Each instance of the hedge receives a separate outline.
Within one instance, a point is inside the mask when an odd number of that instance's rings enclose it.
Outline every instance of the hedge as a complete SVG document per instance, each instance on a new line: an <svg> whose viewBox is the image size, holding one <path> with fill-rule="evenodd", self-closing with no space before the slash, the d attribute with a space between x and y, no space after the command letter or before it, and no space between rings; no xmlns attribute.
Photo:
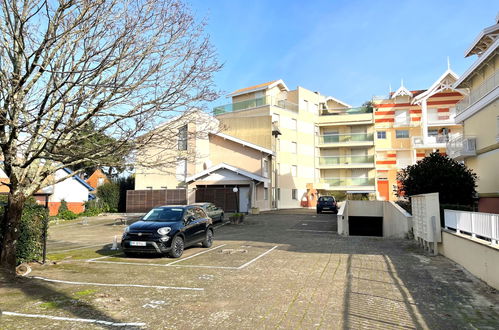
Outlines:
<svg viewBox="0 0 499 330"><path fill-rule="evenodd" d="M44 226L48 226L48 212L44 206L37 204L33 198L29 198L26 202L24 207L20 225L20 234L16 248L16 253L17 265L26 262L37 261L41 259L43 251L43 230ZM4 195L0 200L0 219L3 219L5 204L6 206L6 199Z"/></svg>

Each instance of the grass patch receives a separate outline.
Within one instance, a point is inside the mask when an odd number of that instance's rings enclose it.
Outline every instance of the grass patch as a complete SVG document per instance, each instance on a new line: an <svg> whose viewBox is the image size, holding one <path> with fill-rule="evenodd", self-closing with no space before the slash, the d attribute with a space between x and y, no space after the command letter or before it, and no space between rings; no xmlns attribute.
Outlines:
<svg viewBox="0 0 499 330"><path fill-rule="evenodd" d="M85 249L76 250L60 253L49 253L47 256L48 259L52 261L60 261L66 259L89 259L104 256L113 255L117 254L117 252L109 249L105 250L101 249L100 248L98 253L95 248L91 248Z"/></svg>
<svg viewBox="0 0 499 330"><path fill-rule="evenodd" d="M82 297L85 296L93 294L97 291L92 289L86 289L88 290L79 291L73 294L76 296Z"/></svg>
<svg viewBox="0 0 499 330"><path fill-rule="evenodd" d="M63 302L59 301L53 301L49 302L46 302L39 305L41 308L48 309L54 309L58 308L64 304Z"/></svg>

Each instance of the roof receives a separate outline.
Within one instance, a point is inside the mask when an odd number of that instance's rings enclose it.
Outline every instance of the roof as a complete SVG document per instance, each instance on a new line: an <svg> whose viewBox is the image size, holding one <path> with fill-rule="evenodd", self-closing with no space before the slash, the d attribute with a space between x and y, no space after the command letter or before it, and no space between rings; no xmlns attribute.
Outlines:
<svg viewBox="0 0 499 330"><path fill-rule="evenodd" d="M91 186L86 182L82 179L76 175L75 174L72 178L77 181L84 186L90 191L92 191L95 189ZM62 169L67 173L70 174L74 174L74 172L68 168L66 168Z"/></svg>
<svg viewBox="0 0 499 330"><path fill-rule="evenodd" d="M490 55L494 54L496 49L499 47L499 38L494 41L494 42L487 50L483 52L477 60L477 61L472 64L465 73L463 73L459 79L454 83L454 87L457 88L483 63L490 57Z"/></svg>
<svg viewBox="0 0 499 330"><path fill-rule="evenodd" d="M278 79L280 80L276 80L265 83L239 89L229 94L229 96L235 96L258 91L272 88L280 85L282 90L289 91L288 87L285 84L282 79Z"/></svg>
<svg viewBox="0 0 499 330"><path fill-rule="evenodd" d="M482 54L498 39L499 35L499 22L493 25L486 28L480 32L471 45L465 52L465 57L468 57L472 55L476 55L480 56Z"/></svg>
<svg viewBox="0 0 499 330"><path fill-rule="evenodd" d="M425 91L426 92L421 93L415 97L412 103L417 103L434 95L443 91L443 90L450 89L457 91L457 92L462 93L461 91L457 90L452 85L458 80L459 76L449 68L432 84L432 86Z"/></svg>
<svg viewBox="0 0 499 330"><path fill-rule="evenodd" d="M413 95L407 88L403 86L403 83L401 83L401 85L391 96L391 98L394 98L398 96L406 96L413 97Z"/></svg>
<svg viewBox="0 0 499 330"><path fill-rule="evenodd" d="M249 178L256 181L269 183L269 179L249 172L228 164L224 163L219 164L214 166L186 178L186 182L192 182L197 180L202 177L206 176L221 169L226 169L235 173Z"/></svg>
<svg viewBox="0 0 499 330"><path fill-rule="evenodd" d="M274 152L271 150L257 145L238 138L222 133L210 133L216 136L218 136L224 139L229 140L247 147L266 153L270 155L274 155Z"/></svg>
<svg viewBox="0 0 499 330"><path fill-rule="evenodd" d="M326 99L326 103L329 100L331 100L338 103L343 105L348 108L352 108L352 106L342 101L331 96L327 96Z"/></svg>

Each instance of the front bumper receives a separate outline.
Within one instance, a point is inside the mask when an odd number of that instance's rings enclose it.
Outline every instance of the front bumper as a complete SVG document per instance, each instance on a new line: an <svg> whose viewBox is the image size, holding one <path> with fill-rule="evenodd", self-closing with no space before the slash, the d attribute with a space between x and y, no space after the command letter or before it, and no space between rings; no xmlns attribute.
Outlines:
<svg viewBox="0 0 499 330"><path fill-rule="evenodd" d="M158 239L139 240L135 238L124 237L121 242L121 247L124 252L143 253L159 253L161 254L169 252L171 249L171 238L167 242L163 241L158 238ZM145 242L145 246L139 246L131 245L131 242L141 242L143 245Z"/></svg>

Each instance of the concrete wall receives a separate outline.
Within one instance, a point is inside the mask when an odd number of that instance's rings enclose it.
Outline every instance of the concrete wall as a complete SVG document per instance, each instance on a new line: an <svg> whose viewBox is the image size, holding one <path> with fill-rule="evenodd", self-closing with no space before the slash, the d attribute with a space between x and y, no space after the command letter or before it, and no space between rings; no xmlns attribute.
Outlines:
<svg viewBox="0 0 499 330"><path fill-rule="evenodd" d="M439 253L461 265L474 275L484 281L489 285L499 290L499 248L491 246L463 236L444 230L442 233L442 243L439 244Z"/></svg>
<svg viewBox="0 0 499 330"><path fill-rule="evenodd" d="M338 215L338 233L347 236L349 235L349 227L348 216L355 216L378 217L383 217L383 237L388 238L404 238L406 235L411 225L411 215L393 202L389 201L358 201L348 200L341 206Z"/></svg>

